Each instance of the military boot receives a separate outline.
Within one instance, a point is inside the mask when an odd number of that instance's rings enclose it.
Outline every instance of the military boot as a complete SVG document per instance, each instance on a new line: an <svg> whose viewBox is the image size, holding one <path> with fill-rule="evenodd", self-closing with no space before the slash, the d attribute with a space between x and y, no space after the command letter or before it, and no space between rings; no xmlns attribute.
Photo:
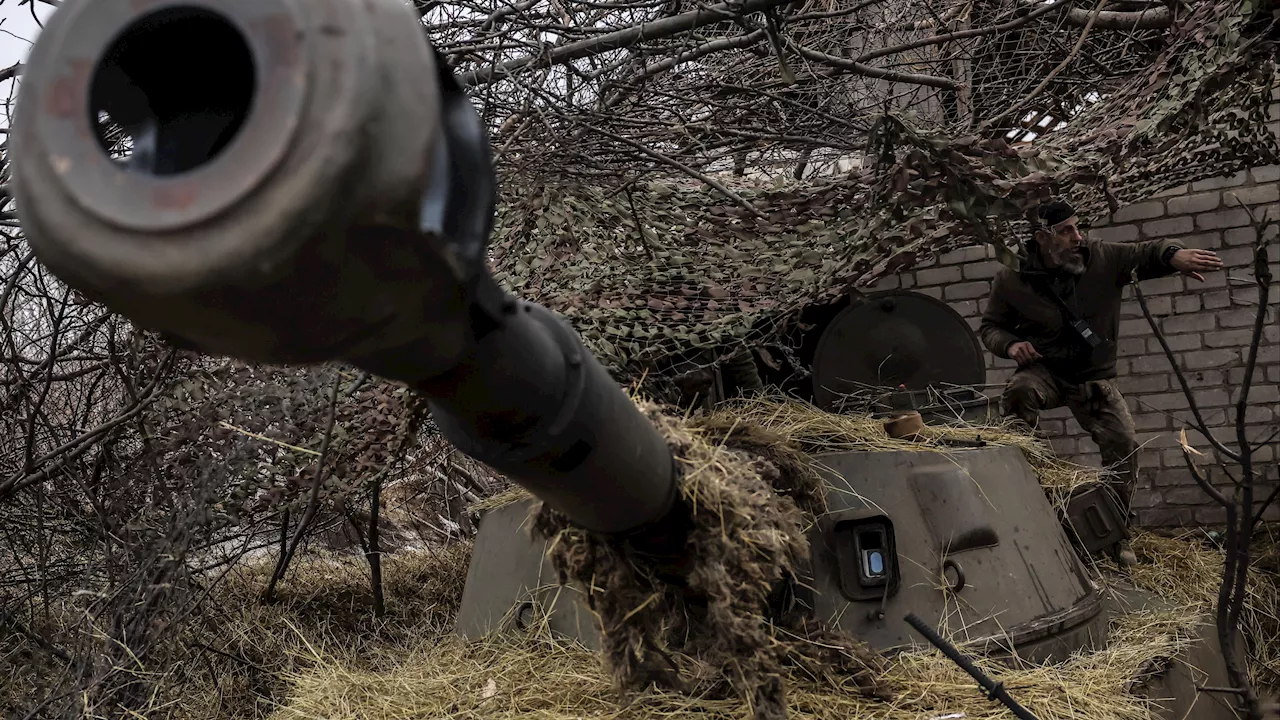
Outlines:
<svg viewBox="0 0 1280 720"><path fill-rule="evenodd" d="M1121 467L1111 485L1124 516L1127 531L1131 530L1137 518L1132 508L1132 498L1137 481L1138 469L1138 462L1135 449L1130 455L1128 459L1120 463ZM1115 557L1120 567L1132 567L1138 564L1137 556L1132 549L1128 537L1117 544L1115 551Z"/></svg>

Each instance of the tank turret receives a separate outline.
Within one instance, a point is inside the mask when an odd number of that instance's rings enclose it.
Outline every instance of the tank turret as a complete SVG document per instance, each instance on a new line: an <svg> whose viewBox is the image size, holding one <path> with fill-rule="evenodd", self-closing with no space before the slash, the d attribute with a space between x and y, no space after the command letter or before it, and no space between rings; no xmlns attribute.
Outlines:
<svg viewBox="0 0 1280 720"><path fill-rule="evenodd" d="M920 641L900 618L912 611L932 627L959 628L967 644L990 654L1015 654L1030 662L1062 659L1077 651L1103 647L1107 638L1108 616L1073 543L1083 532L1089 540L1123 526L1104 492L1081 492L1071 506L1094 508L1093 526L1054 508L1020 448L989 445L979 437L945 449L830 452L813 458L825 481L827 511L808 532L812 563L794 587L794 599L816 618L888 652ZM856 296L818 332L812 367L813 400L819 408L893 418L907 411L919 412L928 423L983 421L998 415L998 401L983 393L987 365L974 331L953 309L932 297L911 291L888 291ZM556 586L554 570L542 559L543 548L520 529L529 510L527 502L493 510L482 520L457 628L466 636L479 637L506 623L522 624L532 607L551 608L546 620L555 630L594 644L597 630L572 593Z"/></svg>

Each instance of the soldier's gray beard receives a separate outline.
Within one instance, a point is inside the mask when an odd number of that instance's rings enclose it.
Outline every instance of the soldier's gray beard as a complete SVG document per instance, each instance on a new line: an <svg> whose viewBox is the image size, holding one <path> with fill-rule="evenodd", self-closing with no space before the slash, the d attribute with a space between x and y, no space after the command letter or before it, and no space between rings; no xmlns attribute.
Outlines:
<svg viewBox="0 0 1280 720"><path fill-rule="evenodd" d="M1078 275L1083 273L1085 269L1085 264L1083 256L1080 252L1067 249L1064 249L1052 254L1055 266L1059 269L1071 274Z"/></svg>

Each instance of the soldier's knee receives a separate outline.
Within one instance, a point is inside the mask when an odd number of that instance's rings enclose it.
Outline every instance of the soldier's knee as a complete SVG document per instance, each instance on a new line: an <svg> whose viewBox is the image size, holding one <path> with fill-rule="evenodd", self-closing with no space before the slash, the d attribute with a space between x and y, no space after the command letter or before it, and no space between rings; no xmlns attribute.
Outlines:
<svg viewBox="0 0 1280 720"><path fill-rule="evenodd" d="M1006 385L1002 395L1002 401L1006 414L1014 414L1035 413L1044 409L1045 399L1033 383L1023 381L1016 376Z"/></svg>
<svg viewBox="0 0 1280 720"><path fill-rule="evenodd" d="M1134 430L1129 422L1126 422L1125 418L1108 418L1109 422L1099 422L1094 432L1096 442L1101 450L1115 457L1125 457L1135 454L1139 448Z"/></svg>

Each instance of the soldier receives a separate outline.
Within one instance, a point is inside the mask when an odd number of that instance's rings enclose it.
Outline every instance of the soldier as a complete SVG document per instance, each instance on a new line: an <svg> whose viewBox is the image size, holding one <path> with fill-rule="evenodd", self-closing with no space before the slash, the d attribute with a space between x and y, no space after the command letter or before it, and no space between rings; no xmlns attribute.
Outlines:
<svg viewBox="0 0 1280 720"><path fill-rule="evenodd" d="M1002 393L1003 414L1016 417L1036 430L1040 412L1066 405L1099 447L1104 465L1115 471L1110 484L1128 524L1132 522L1130 502L1137 474L1137 445L1130 411L1113 381L1116 375L1116 345L1123 288L1135 272L1139 281L1181 273L1203 282L1201 273L1223 268L1221 260L1212 252L1187 248L1172 239L1120 244L1086 239L1072 205L1057 200L1038 207L1033 237L1025 243L1026 254L1021 271L1004 268L995 276L979 332L984 345L996 356L1015 360L1019 366ZM1114 549L1117 562L1127 567L1137 563L1127 540Z"/></svg>

